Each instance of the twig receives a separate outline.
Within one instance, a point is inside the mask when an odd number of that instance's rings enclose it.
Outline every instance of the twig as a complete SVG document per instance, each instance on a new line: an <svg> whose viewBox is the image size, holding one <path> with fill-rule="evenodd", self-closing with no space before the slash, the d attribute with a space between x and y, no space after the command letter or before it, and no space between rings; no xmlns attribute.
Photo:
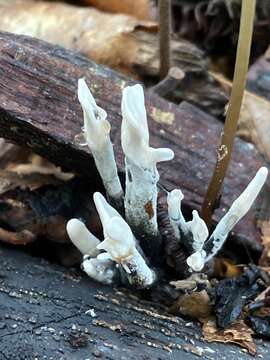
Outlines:
<svg viewBox="0 0 270 360"><path fill-rule="evenodd" d="M163 79L168 74L170 67L170 44L171 22L171 0L159 0L159 39L160 61L160 78Z"/></svg>
<svg viewBox="0 0 270 360"><path fill-rule="evenodd" d="M166 97L176 89L180 82L184 79L185 75L184 71L177 67L171 67L169 71L165 77L158 83L151 88L151 90L162 97Z"/></svg>
<svg viewBox="0 0 270 360"><path fill-rule="evenodd" d="M223 133L221 139L221 143L218 150L216 167L209 185L202 209L202 217L208 226L211 224L211 219L215 204L221 189L226 173L231 157L234 141L236 135L237 125L241 107L246 81L246 76L248 68L249 62L251 44L255 11L256 0L243 0L242 5L240 29L234 77L231 95L227 114Z"/></svg>

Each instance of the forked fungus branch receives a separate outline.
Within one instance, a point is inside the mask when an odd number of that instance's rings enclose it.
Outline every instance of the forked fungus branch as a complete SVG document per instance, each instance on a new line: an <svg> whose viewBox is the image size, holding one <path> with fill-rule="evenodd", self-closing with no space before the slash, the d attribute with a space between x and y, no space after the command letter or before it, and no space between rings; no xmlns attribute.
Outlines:
<svg viewBox="0 0 270 360"><path fill-rule="evenodd" d="M122 148L125 155L125 171L126 175L125 194L122 189L117 172L113 148L109 135L110 126L106 118L106 112L97 105L84 80L80 78L78 93L84 116L84 137L93 154L98 170L102 178L108 197L108 202L101 193L94 193L94 202L103 227L103 239L99 240L77 219L71 219L67 225L67 231L71 240L84 256L82 264L83 270L91 277L97 281L107 284L111 284L117 281L127 282L136 288L147 288L153 286L157 279L156 271L151 269L152 261L151 255L160 249L159 256L164 256L162 240L158 227L157 214L157 185L159 178L156 163L173 159L174 155L172 149L163 148L155 149L149 146L149 135L143 89L140 85L131 86L124 89L122 101L122 113L123 117L121 131ZM167 204L168 220L173 230L174 237L189 255L185 261L190 271L202 271L206 263L216 255L223 245L229 233L235 225L249 210L266 181L268 170L263 166L241 195L236 199L227 213L221 220L214 231L210 236L206 224L196 210L192 212L193 217L191 221L186 221L181 209L181 202L184 197L180 189L173 190L167 194ZM124 216L120 215L122 198L124 202Z"/></svg>

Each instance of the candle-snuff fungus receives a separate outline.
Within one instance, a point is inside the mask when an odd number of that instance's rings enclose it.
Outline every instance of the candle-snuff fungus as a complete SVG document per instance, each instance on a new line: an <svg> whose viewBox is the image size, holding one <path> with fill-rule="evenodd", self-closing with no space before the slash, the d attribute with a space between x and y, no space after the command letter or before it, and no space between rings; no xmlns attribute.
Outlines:
<svg viewBox="0 0 270 360"><path fill-rule="evenodd" d="M103 237L99 239L91 233L91 229L87 229L83 222L78 219L71 219L67 225L67 232L72 242L82 254L82 268L90 277L99 282L106 284L123 283L138 289L149 288L153 287L165 278L170 280L166 271L166 249L164 245L163 233L159 219L158 193L160 177L157 168L158 162L173 161L174 153L170 148L154 148L150 146L150 141L144 97L144 92L141 85L128 86L123 91L121 108L122 112L121 141L123 152L125 156L125 184L121 184L117 169L113 147L110 137L110 124L108 120L106 111L97 105L84 79L79 79L78 86L78 98L82 107L84 120L83 133L85 143L90 149L107 194L94 193L94 203L102 224L103 232ZM190 274L194 272L203 272L206 264L217 255L233 228L249 210L266 181L268 171L266 167L261 167L244 191L233 203L228 211L219 222L211 234L207 226L196 210L192 211L192 220L186 220L181 205L184 195L180 189L174 189L166 192L167 200L165 210L163 205L162 211L170 228L171 241L177 242L185 251L186 258L181 260ZM178 274L180 278L184 275Z"/></svg>

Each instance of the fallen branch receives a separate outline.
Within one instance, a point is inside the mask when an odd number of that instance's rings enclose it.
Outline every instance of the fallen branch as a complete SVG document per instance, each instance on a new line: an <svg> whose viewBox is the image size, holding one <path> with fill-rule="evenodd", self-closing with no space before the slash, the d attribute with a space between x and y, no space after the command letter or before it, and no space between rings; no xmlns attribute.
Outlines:
<svg viewBox="0 0 270 360"><path fill-rule="evenodd" d="M134 84L127 78L96 64L77 54L35 39L0 32L0 70L2 78L0 85L0 135L17 143L29 147L34 151L66 169L76 171L91 178L93 182L100 182L93 159L87 150L79 147L74 141L74 136L79 133L83 124L81 107L76 97L78 78L85 77L99 105L110 113L111 136L119 168L123 170L123 157L120 147L120 125L121 119L120 110L122 87ZM215 150L218 144L221 125L213 118L187 103L182 103L179 107L162 99L151 92L146 92L146 102L152 147L172 147L175 153L174 167L165 162L159 172L164 184L170 190L180 186L185 196L184 209L198 209L202 201L211 172L215 164ZM255 172L266 163L249 144L237 139L232 160L224 190L224 196L215 220L220 219L224 209L228 209L237 194L241 193L250 180L250 174ZM235 229L236 234L258 249L259 231L255 228L254 211L251 211Z"/></svg>

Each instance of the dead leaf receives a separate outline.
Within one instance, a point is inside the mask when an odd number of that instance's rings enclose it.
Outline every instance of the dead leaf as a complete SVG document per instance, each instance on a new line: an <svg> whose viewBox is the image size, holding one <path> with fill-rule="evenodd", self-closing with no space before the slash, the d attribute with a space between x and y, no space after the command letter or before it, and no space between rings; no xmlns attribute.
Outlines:
<svg viewBox="0 0 270 360"><path fill-rule="evenodd" d="M201 290L203 291L194 292L180 296L175 303L171 307L168 311L175 314L179 313L183 315L198 319L208 318L212 311L212 307L209 296L206 290Z"/></svg>
<svg viewBox="0 0 270 360"><path fill-rule="evenodd" d="M154 18L155 14L155 9L149 0L109 0L111 1L105 0L84 0L83 3L94 6L99 9L105 11L117 13L122 13L132 15L142 20L149 20Z"/></svg>
<svg viewBox="0 0 270 360"><path fill-rule="evenodd" d="M218 258L214 258L214 276L220 279L236 277L241 275L243 271L243 266L235 264L234 262L229 259Z"/></svg>
<svg viewBox="0 0 270 360"><path fill-rule="evenodd" d="M256 353L256 346L253 340L252 335L254 334L253 330L246 325L243 320L239 320L235 322L228 328L224 330L219 330L216 325L215 319L210 319L203 324L203 336L205 341L212 342L231 343L236 344L248 350L250 354L255 355Z"/></svg>
<svg viewBox="0 0 270 360"><path fill-rule="evenodd" d="M79 52L96 62L103 64L137 78L141 76L159 77L158 27L156 22L139 20L133 16L121 14L113 14L100 11L94 8L74 6L64 3L28 0L0 6L1 17L0 30L20 34L32 36ZM171 41L172 55L172 64L180 69L185 73L204 73L208 68L208 60L203 51L193 44L182 39L173 40ZM137 1L132 1L136 9L140 8ZM121 83L120 86L126 85Z"/></svg>
<svg viewBox="0 0 270 360"><path fill-rule="evenodd" d="M157 27L155 23L151 22L141 21L132 16L116 14L114 15L100 11L94 8L82 7L74 6L62 3L46 2L38 2L30 0L0 7L1 13L1 20L0 29L4 31L36 37L54 44L58 44L65 47L79 52L94 60L95 62L105 64L126 73L136 75L133 69L134 61L140 52L140 45L134 34L135 30L139 28L142 31L157 31ZM153 44L158 52L157 44Z"/></svg>

